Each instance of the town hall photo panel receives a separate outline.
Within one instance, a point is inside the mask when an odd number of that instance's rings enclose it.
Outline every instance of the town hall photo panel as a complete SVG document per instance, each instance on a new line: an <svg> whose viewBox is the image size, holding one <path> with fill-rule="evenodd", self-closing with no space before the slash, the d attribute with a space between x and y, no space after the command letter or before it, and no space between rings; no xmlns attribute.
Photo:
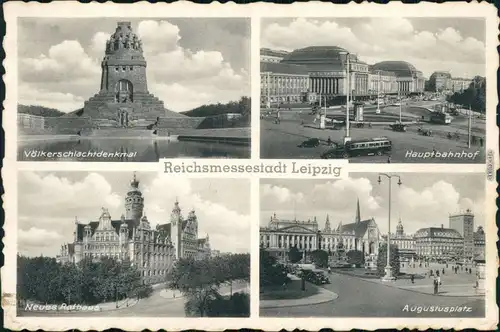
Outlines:
<svg viewBox="0 0 500 332"><path fill-rule="evenodd" d="M419 317L485 317L485 182L483 174L465 173L446 174L426 173L424 178L421 173L350 173L348 178L336 180L298 179L261 179L260 192L260 315L264 317Z"/></svg>
<svg viewBox="0 0 500 332"><path fill-rule="evenodd" d="M85 317L105 316L120 317L140 316L159 317L248 317L250 312L250 184L248 179L204 179L173 178L154 172L45 172L21 171L17 174L19 179L18 200L18 226L17 289L18 315L47 317L59 315Z"/></svg>
<svg viewBox="0 0 500 332"><path fill-rule="evenodd" d="M250 158L250 29L250 20L246 18L22 18L18 20L18 88L19 92L17 121L19 141L18 161L104 161L154 162L161 158Z"/></svg>

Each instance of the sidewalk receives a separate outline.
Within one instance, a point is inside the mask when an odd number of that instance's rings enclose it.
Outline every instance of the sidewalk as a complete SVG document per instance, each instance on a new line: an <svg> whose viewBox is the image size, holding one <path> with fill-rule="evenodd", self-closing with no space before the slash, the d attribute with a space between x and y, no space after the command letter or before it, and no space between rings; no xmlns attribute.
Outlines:
<svg viewBox="0 0 500 332"><path fill-rule="evenodd" d="M220 288L219 294L222 296L226 296L231 294L231 290L233 294L237 292L245 292L249 293L249 285L246 283L239 283L235 282L236 283L233 283L232 291L230 286L229 285L225 285L221 287ZM177 290L167 289L162 289L159 294L161 298L168 299L176 299L183 298L184 296L181 292Z"/></svg>
<svg viewBox="0 0 500 332"><path fill-rule="evenodd" d="M287 307L304 306L323 303L329 302L334 300L338 298L337 294L321 287L318 287L310 283L307 283L307 287L315 287L318 289L318 293L314 295L308 297L297 299L273 300L259 300L259 306L261 309L266 308L280 308ZM289 274L290 279L295 280L302 280L294 275Z"/></svg>
<svg viewBox="0 0 500 332"><path fill-rule="evenodd" d="M400 279L392 282L385 282L380 279L371 279L358 277L358 278L367 282L375 283L383 285L387 287L392 287L423 294L434 295L434 287L431 282L423 284L421 283L413 284L408 280L405 279L403 280ZM435 296L456 297L484 297L484 295L477 294L473 283L459 284L449 284L443 283L439 288L439 293Z"/></svg>

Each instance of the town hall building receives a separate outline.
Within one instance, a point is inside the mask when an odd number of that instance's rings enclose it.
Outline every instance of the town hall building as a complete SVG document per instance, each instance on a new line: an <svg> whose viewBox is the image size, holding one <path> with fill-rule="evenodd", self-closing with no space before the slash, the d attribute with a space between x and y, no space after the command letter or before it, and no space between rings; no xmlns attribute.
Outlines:
<svg viewBox="0 0 500 332"><path fill-rule="evenodd" d="M145 284L151 284L164 281L167 273L169 272L176 260L183 258L206 259L211 256L211 249L208 235L202 238L198 238L198 220L194 210L189 212L187 218L183 217L179 202L175 201L171 214L169 223L159 224L153 229L144 211L144 198L139 188L140 183L135 174L130 183L130 188L125 197L125 213L118 219L113 219L108 210L104 207L98 220L84 223L75 218L75 228L73 242L62 245L60 254L57 258L60 263L77 263L85 258L98 260L104 256L121 260L129 259L139 270Z"/></svg>

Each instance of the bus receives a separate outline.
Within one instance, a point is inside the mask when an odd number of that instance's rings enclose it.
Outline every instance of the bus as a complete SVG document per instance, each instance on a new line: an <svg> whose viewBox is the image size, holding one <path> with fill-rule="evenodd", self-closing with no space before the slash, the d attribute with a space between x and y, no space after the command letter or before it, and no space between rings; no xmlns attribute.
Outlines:
<svg viewBox="0 0 500 332"><path fill-rule="evenodd" d="M324 152L320 157L324 159L343 158L348 158L354 156L365 156L374 155L381 156L384 154L390 153L392 149L392 142L386 137L378 137L374 138L364 139L350 141L343 145L338 144L334 147Z"/></svg>
<svg viewBox="0 0 500 332"><path fill-rule="evenodd" d="M431 123L440 124L450 124L452 120L452 118L449 114L442 112L433 112L430 117L430 121Z"/></svg>

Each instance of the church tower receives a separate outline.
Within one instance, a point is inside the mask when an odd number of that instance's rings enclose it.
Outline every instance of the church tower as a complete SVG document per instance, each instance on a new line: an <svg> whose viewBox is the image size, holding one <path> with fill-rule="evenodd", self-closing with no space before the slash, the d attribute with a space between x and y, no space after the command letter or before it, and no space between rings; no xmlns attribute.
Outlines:
<svg viewBox="0 0 500 332"><path fill-rule="evenodd" d="M155 122L158 117L165 117L164 103L148 92L146 70L146 61L143 55L142 41L132 30L131 22L118 22L115 31L106 43L105 53L101 65L102 72L99 93L85 102L83 115L99 122L99 127L145 127Z"/></svg>
<svg viewBox="0 0 500 332"><path fill-rule="evenodd" d="M401 219L400 217L399 220L398 224L396 228L396 236L398 237L402 237L404 234L404 230Z"/></svg>
<svg viewBox="0 0 500 332"><path fill-rule="evenodd" d="M355 222L358 223L361 221L360 213L360 209L359 198L357 200L357 206L356 213Z"/></svg>
<svg viewBox="0 0 500 332"><path fill-rule="evenodd" d="M171 243L175 251L175 258L177 259L182 258L182 229L183 219L181 214L181 210L179 206L179 202L176 200L174 206L171 213Z"/></svg>
<svg viewBox="0 0 500 332"><path fill-rule="evenodd" d="M139 181L137 180L135 172L134 173L133 178L130 183L130 189L126 196L125 200L126 218L132 220L134 220L136 225L139 225L140 219L143 215L144 201L142 194L139 190Z"/></svg>
<svg viewBox="0 0 500 332"><path fill-rule="evenodd" d="M329 219L329 215L327 214L326 218L325 227L323 232L329 234L327 233L331 233L331 227Z"/></svg>

